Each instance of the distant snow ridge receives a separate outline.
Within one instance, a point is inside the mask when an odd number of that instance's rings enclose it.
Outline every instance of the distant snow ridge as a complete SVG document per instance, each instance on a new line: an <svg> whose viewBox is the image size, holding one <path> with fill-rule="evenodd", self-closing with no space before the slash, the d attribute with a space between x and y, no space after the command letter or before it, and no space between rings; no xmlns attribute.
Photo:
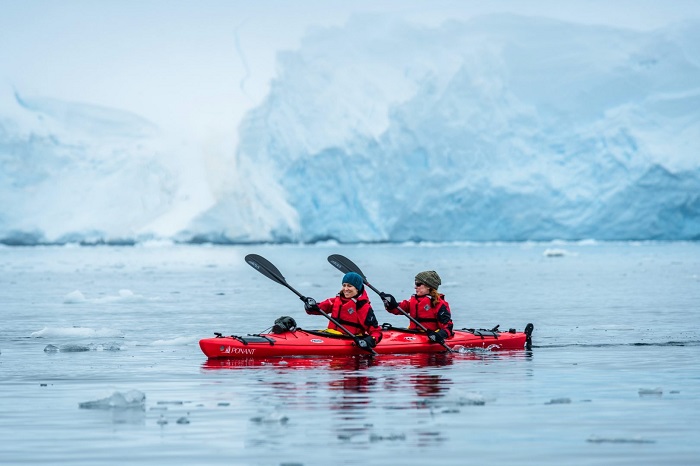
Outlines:
<svg viewBox="0 0 700 466"><path fill-rule="evenodd" d="M0 99L0 203L0 241L8 244L130 242L162 237L187 242L325 241L493 241L607 239L700 239L700 23L685 23L648 33L498 14L429 28L379 16L353 18L343 27L310 30L298 50L279 54L278 74L264 103L249 113L240 126L240 144L234 158L213 163L226 171L227 186L208 195L197 192L208 178L171 152L151 124L125 112L5 94Z"/></svg>

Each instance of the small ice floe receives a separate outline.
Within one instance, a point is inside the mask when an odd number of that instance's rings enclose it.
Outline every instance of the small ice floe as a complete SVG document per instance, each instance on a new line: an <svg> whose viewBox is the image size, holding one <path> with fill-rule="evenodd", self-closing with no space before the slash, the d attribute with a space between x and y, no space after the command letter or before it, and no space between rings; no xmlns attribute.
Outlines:
<svg viewBox="0 0 700 466"><path fill-rule="evenodd" d="M121 351L122 347L119 343L113 342L110 343L100 344L96 346L96 350L109 351Z"/></svg>
<svg viewBox="0 0 700 466"><path fill-rule="evenodd" d="M643 388L639 389L638 393L640 397L647 396L655 396L659 397L663 395L663 391L662 388L658 387L657 388L649 389Z"/></svg>
<svg viewBox="0 0 700 466"><path fill-rule="evenodd" d="M369 437L369 442L390 441L403 441L406 439L406 435L402 433L398 434L379 435L379 434L372 433Z"/></svg>
<svg viewBox="0 0 700 466"><path fill-rule="evenodd" d="M156 340L152 342L152 346L183 346L191 344L198 341L198 337L176 337L176 338L165 340Z"/></svg>
<svg viewBox="0 0 700 466"><path fill-rule="evenodd" d="M459 414L461 411L457 408L447 407L443 407L437 412L440 414ZM431 411L431 414L435 413Z"/></svg>
<svg viewBox="0 0 700 466"><path fill-rule="evenodd" d="M482 406L486 404L486 398L481 394L476 393L472 394L469 394L458 397L456 404L459 406Z"/></svg>
<svg viewBox="0 0 700 466"><path fill-rule="evenodd" d="M610 438L593 436L589 438L588 437L587 442L592 443L610 443L625 444L623 443L632 444L650 444L655 443L655 440L645 439L639 437L629 438Z"/></svg>
<svg viewBox="0 0 700 466"><path fill-rule="evenodd" d="M69 304L82 303L86 302L86 299L82 292L78 290L76 290L64 296L63 304Z"/></svg>
<svg viewBox="0 0 700 466"><path fill-rule="evenodd" d="M55 353L59 351L59 349L57 346L50 344L44 348L44 352L49 353Z"/></svg>
<svg viewBox="0 0 700 466"><path fill-rule="evenodd" d="M41 330L31 333L31 338L123 338L123 333L118 330L107 328L101 328L97 329L88 327L45 327Z"/></svg>
<svg viewBox="0 0 700 466"><path fill-rule="evenodd" d="M67 344L58 346L51 344L47 345L44 349L44 352L49 353L64 352L68 353L73 352L102 351L121 351L121 347L118 343L96 344L91 344L93 343L85 345L81 344Z"/></svg>
<svg viewBox="0 0 700 466"><path fill-rule="evenodd" d="M570 398L563 397L561 398L557 398L549 400L551 401L545 402L545 405L560 404L568 404L572 403Z"/></svg>
<svg viewBox="0 0 700 466"><path fill-rule="evenodd" d="M126 289L122 289L118 291L118 296L105 296L107 297L93 299L91 302L96 303L117 303L121 302L132 303L136 302L138 303L142 302L157 301L160 299L158 298L148 298L142 295L135 294L133 291Z"/></svg>
<svg viewBox="0 0 700 466"><path fill-rule="evenodd" d="M91 351L91 347L89 345L73 344L67 344L59 346L59 351L62 352L84 352Z"/></svg>
<svg viewBox="0 0 700 466"><path fill-rule="evenodd" d="M65 295L63 302L65 304L93 303L98 304L127 302L125 303L144 302L157 301L161 298L149 298L135 293L128 289L121 289L116 296L108 296L91 299L86 298L84 294L80 290L76 290Z"/></svg>
<svg viewBox="0 0 700 466"><path fill-rule="evenodd" d="M84 409L143 409L145 404L145 394L137 390L131 390L124 393L120 392L115 392L110 396L106 398L98 400L79 403L79 408Z"/></svg>
<svg viewBox="0 0 700 466"><path fill-rule="evenodd" d="M182 405L185 403L182 401L177 400L175 401L158 401L157 404L160 405Z"/></svg>
<svg viewBox="0 0 700 466"><path fill-rule="evenodd" d="M250 420L253 422L263 424L285 424L288 422L289 418L286 416L277 412L268 413L258 416L252 417Z"/></svg>
<svg viewBox="0 0 700 466"><path fill-rule="evenodd" d="M554 248L548 248L542 253L546 257L561 257L573 255L572 253L564 249Z"/></svg>
<svg viewBox="0 0 700 466"><path fill-rule="evenodd" d="M190 420L185 416L181 416L183 417L178 418L176 422L178 424L189 424L190 422Z"/></svg>

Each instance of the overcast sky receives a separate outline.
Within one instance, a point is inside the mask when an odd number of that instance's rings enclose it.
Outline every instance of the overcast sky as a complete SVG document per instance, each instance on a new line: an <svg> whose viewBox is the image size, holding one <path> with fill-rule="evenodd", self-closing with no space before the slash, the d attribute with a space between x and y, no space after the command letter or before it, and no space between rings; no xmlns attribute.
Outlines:
<svg viewBox="0 0 700 466"><path fill-rule="evenodd" d="M296 48L302 35L311 26L342 25L352 13L385 13L412 21L436 25L448 18L465 19L486 13L505 12L638 29L653 29L675 21L700 17L700 0L544 0L538 1L516 0L393 0L336 1L332 0L245 0L0 0L0 93L14 88L21 94L32 97L49 97L107 106L134 112L165 128L185 129L196 137L208 137L216 133L230 138L244 113L263 99L275 70L275 53L280 50Z"/></svg>

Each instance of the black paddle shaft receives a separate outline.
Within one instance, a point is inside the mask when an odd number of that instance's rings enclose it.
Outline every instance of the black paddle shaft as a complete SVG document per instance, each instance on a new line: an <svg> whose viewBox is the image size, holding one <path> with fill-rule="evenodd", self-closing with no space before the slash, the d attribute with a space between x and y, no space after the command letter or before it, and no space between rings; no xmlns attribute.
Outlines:
<svg viewBox="0 0 700 466"><path fill-rule="evenodd" d="M333 254L328 257L328 262L343 273L354 272L361 276L365 285L381 296L383 293L378 290L367 281L366 277L358 266L349 259L344 256L337 254ZM397 309L406 317L411 321L419 328L425 332L429 333L428 329L404 310L399 307ZM442 341L441 345L450 352L454 352L455 351Z"/></svg>
<svg viewBox="0 0 700 466"><path fill-rule="evenodd" d="M305 302L307 298L291 286L287 282L282 274L273 264L263 257L256 254L249 254L245 256L245 261L252 267L262 274L274 281L286 287L297 295L301 300ZM349 336L352 337L358 347L366 350L376 356L378 354L371 348L364 348L359 345L359 338L356 336L329 314L320 309L317 309L320 313Z"/></svg>

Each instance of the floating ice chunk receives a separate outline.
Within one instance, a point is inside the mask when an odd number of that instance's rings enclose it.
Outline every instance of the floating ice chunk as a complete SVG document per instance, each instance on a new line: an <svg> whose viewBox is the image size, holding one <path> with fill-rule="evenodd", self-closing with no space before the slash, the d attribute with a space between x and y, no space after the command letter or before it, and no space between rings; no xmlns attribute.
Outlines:
<svg viewBox="0 0 700 466"><path fill-rule="evenodd" d="M79 404L79 408L84 409L143 409L145 404L145 394L137 390L131 390L124 393L120 392L115 392L109 397L102 399L93 401L83 402Z"/></svg>
<svg viewBox="0 0 700 466"><path fill-rule="evenodd" d="M47 345L44 349L44 352L48 353L65 352L76 352L99 351L121 351L121 346L116 343L109 343L107 344L90 344L86 345L76 344L67 344L59 346L51 344Z"/></svg>
<svg viewBox="0 0 700 466"><path fill-rule="evenodd" d="M552 248L548 248L542 253L546 257L561 257L574 255L574 254L564 249Z"/></svg>
<svg viewBox="0 0 700 466"><path fill-rule="evenodd" d="M59 349L57 346L50 344L44 348L44 352L49 353L55 353L59 351Z"/></svg>
<svg viewBox="0 0 700 466"><path fill-rule="evenodd" d="M184 416L176 420L177 424L189 424L190 422L188 418Z"/></svg>
<svg viewBox="0 0 700 466"><path fill-rule="evenodd" d="M251 418L250 421L263 424L274 424L278 423L281 424L285 424L290 419L286 416L276 412L271 412L273 413L269 413Z"/></svg>
<svg viewBox="0 0 700 466"><path fill-rule="evenodd" d="M640 396L660 396L664 393L661 387L657 387L657 388L650 389L640 388L638 392Z"/></svg>
<svg viewBox="0 0 700 466"><path fill-rule="evenodd" d="M548 402L544 403L547 405L556 404L570 404L572 399L564 397L562 398L558 398L552 399Z"/></svg>
<svg viewBox="0 0 700 466"><path fill-rule="evenodd" d="M388 441L402 441L406 439L406 435L404 433L396 434L380 435L375 433L371 433L369 437L369 442Z"/></svg>
<svg viewBox="0 0 700 466"><path fill-rule="evenodd" d="M41 331L33 332L30 336L33 338L58 337L72 337L85 338L104 337L123 338L122 332L118 330L107 328L96 329L87 327L58 327L54 328L44 327Z"/></svg>
<svg viewBox="0 0 700 466"><path fill-rule="evenodd" d="M98 349L105 351L119 351L123 348L122 347L119 343L114 342L108 343L98 345Z"/></svg>
<svg viewBox="0 0 700 466"><path fill-rule="evenodd" d="M591 443L623 443L646 444L655 443L655 440L644 439L639 437L629 438L608 438L593 436L586 440Z"/></svg>
<svg viewBox="0 0 700 466"><path fill-rule="evenodd" d="M59 351L62 352L84 352L91 351L91 347L86 345L72 344L65 344L67 345L62 345L59 347Z"/></svg>
<svg viewBox="0 0 700 466"><path fill-rule="evenodd" d="M116 296L108 296L92 299L88 299L81 291L77 290L74 291L65 295L63 303L67 304L88 303L102 304L105 303L118 303L123 302L128 303L157 301L161 298L148 298L142 295L136 294L132 291L128 289L121 289Z"/></svg>
<svg viewBox="0 0 700 466"><path fill-rule="evenodd" d="M82 303L86 302L86 299L82 292L78 290L76 290L64 296L64 300L62 301L66 304L69 304Z"/></svg>
<svg viewBox="0 0 700 466"><path fill-rule="evenodd" d="M172 339L164 340L156 340L151 344L154 346L183 346L194 343L194 342L198 341L198 337L186 337L177 337Z"/></svg>
<svg viewBox="0 0 700 466"><path fill-rule="evenodd" d="M475 393L473 394L468 394L460 397L457 401L457 406L466 406L470 405L475 406L482 406L486 404L486 400L482 394Z"/></svg>
<svg viewBox="0 0 700 466"><path fill-rule="evenodd" d="M92 302L97 303L115 303L124 302L129 303L140 302L157 301L159 298L146 298L145 296L136 294L132 291L127 289L122 289L118 291L118 296L108 296L92 300Z"/></svg>

